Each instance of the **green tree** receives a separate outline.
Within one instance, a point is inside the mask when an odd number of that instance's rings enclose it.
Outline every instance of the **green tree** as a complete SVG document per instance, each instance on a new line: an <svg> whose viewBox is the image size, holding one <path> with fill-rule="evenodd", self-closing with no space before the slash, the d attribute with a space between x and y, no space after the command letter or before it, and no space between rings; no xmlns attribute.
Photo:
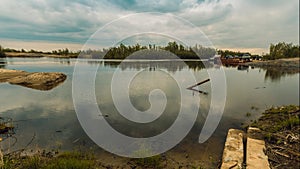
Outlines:
<svg viewBox="0 0 300 169"><path fill-rule="evenodd" d="M299 57L299 45L294 45L291 43L280 42L276 44L270 44L270 49L269 47L270 52L269 55L264 56L268 59L272 59L272 60L276 59L285 58Z"/></svg>
<svg viewBox="0 0 300 169"><path fill-rule="evenodd" d="M0 58L6 57L4 50L0 44Z"/></svg>

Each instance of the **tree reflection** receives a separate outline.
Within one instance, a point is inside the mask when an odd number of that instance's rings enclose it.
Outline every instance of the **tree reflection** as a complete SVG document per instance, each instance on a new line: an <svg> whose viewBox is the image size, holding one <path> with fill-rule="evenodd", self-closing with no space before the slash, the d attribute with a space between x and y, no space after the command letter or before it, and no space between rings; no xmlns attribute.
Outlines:
<svg viewBox="0 0 300 169"><path fill-rule="evenodd" d="M7 64L6 59L4 58L0 58L0 68L5 68Z"/></svg>
<svg viewBox="0 0 300 169"><path fill-rule="evenodd" d="M163 60L157 61L127 61L127 62L107 60L101 60L97 61L89 61L86 63L93 65L98 65L96 64L107 66L105 67L115 68L119 67L122 70L131 70L129 69L140 70L149 69L149 71L154 71L160 69L165 69L170 72L173 72L180 71L185 68L191 69L195 71L197 71L206 68L203 62L199 61L183 61L185 62L179 61L161 61ZM207 64L205 64L210 66L208 67L213 67L213 64Z"/></svg>
<svg viewBox="0 0 300 169"><path fill-rule="evenodd" d="M275 67L277 68L273 67L265 67L267 68L263 68L261 69L266 70L265 76L265 80L271 79L269 80L274 81L280 81L281 79L281 77L283 77L299 73L300 71L299 67L297 68L281 68Z"/></svg>

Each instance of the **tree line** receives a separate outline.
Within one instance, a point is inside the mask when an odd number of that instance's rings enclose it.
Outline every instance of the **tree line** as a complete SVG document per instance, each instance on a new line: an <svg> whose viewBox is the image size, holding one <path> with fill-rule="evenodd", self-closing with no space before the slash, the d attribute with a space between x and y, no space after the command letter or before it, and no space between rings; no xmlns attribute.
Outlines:
<svg viewBox="0 0 300 169"><path fill-rule="evenodd" d="M1 45L0 46L0 58L6 57L5 53Z"/></svg>
<svg viewBox="0 0 300 169"><path fill-rule="evenodd" d="M73 52L68 49L69 48L54 50L50 52L48 52L38 51L33 49L27 50L23 49L19 50L8 48L2 48L1 46L1 50L3 53L8 52L23 53L32 53L45 54L49 54L62 55L67 56L77 54L78 56L79 52L80 51L76 52Z"/></svg>
<svg viewBox="0 0 300 169"><path fill-rule="evenodd" d="M266 59L271 60L285 58L292 58L299 57L299 52L300 50L299 45L293 45L293 43L290 43L280 42L276 44L270 44L269 50L269 54L267 54L263 57Z"/></svg>
<svg viewBox="0 0 300 169"><path fill-rule="evenodd" d="M98 59L96 58L113 59L124 59L138 51L144 51L138 55L141 55L137 58L142 59L146 58L151 59L165 59L169 58L170 54L165 53L161 51L168 51L174 54L181 59L199 59L199 57L202 59L208 59L214 56L216 52L216 50L212 48L207 48L200 45L196 45L192 47L186 47L174 41L175 42L170 42L165 46L157 46L154 44L150 44L147 46L143 46L139 44L133 45L125 45L121 43L119 46L112 47L108 49L104 48L101 50L91 50L91 49L83 51L73 52L68 49L68 48L56 50L49 52L44 52L31 49L27 51L23 49L19 50L7 48L1 48L4 57L5 52L28 53L50 54L77 57L80 53L82 57Z"/></svg>
<svg viewBox="0 0 300 169"><path fill-rule="evenodd" d="M168 51L174 54L181 59L199 59L199 57L202 59L208 59L212 57L216 54L216 50L212 48L207 48L200 45L196 45L193 47L186 47L174 41L175 42L169 42L166 47L165 45L164 47L149 44L148 46L143 46L139 44L133 45L129 45L127 46L121 43L119 46L113 47L108 49L96 50L91 50L82 51L81 53L81 57L90 56L94 59L100 58L109 59L124 59L133 54L136 52L139 52L139 56L133 56L137 59L166 59L171 58L169 53L163 52L164 51Z"/></svg>
<svg viewBox="0 0 300 169"><path fill-rule="evenodd" d="M23 49L19 50L12 49L8 48L4 48L0 46L0 57L5 57L5 52L11 52L34 53L48 54L61 55L71 57L77 57L80 53L82 58L83 57L96 59L98 58L111 59L124 59L133 54L139 51L144 51L141 53L137 53L140 55L135 57L138 59L144 59L142 58L152 59L160 59L169 58L168 54L161 51L168 51L176 55L181 59L199 59L199 55L201 59L208 59L212 57L217 53L224 57L228 55L236 56L241 56L245 54L252 55L248 52L238 52L226 50L218 50L216 53L216 49L204 47L200 45L196 45L192 47L186 47L174 41L175 42L170 42L164 47L153 44L149 44L148 46L143 46L139 44L127 46L121 43L119 46L108 48L110 49L95 50L91 50L91 49L83 51L72 52L68 48L55 50L48 52L37 51L32 49L27 51ZM299 57L299 45L294 45L291 43L280 42L276 44L270 44L269 53L263 56L263 59L268 60L272 59L288 58Z"/></svg>

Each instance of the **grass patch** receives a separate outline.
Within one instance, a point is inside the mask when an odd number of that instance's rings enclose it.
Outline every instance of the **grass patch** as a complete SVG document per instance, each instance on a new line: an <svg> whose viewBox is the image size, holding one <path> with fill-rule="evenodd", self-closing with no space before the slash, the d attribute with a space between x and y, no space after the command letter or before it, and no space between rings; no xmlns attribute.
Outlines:
<svg viewBox="0 0 300 169"><path fill-rule="evenodd" d="M281 107L274 107L269 109L264 112L262 117L256 122L252 123L251 126L256 127L258 127L264 131L273 133L288 129L290 129L294 126L296 126L300 124L299 115L298 110L299 112L299 106L291 105L287 106Z"/></svg>
<svg viewBox="0 0 300 169"><path fill-rule="evenodd" d="M96 161L93 155L75 151L73 152L66 152L61 154L56 157L51 158L45 157L41 155L28 156L24 157L14 157L4 156L4 164L3 169L88 169L97 168L96 165Z"/></svg>
<svg viewBox="0 0 300 169"><path fill-rule="evenodd" d="M96 163L95 162L93 155L89 154L83 154L79 152L65 152L57 157L52 159L45 165L45 169L70 169L68 168L77 169L88 169L95 168Z"/></svg>
<svg viewBox="0 0 300 169"><path fill-rule="evenodd" d="M251 115L250 111L249 113L248 111L246 114L246 117L250 117Z"/></svg>
<svg viewBox="0 0 300 169"><path fill-rule="evenodd" d="M298 152L300 151L300 140L298 136L300 132L300 110L299 106L289 105L290 106L274 107L269 109L265 111L259 119L255 122L250 125L261 129L265 139L266 147L265 153L267 154L270 159L277 159L275 160L269 160L271 168L276 168L280 165L280 168L292 168L295 166L299 165L300 157Z"/></svg>
<svg viewBox="0 0 300 169"><path fill-rule="evenodd" d="M145 158L140 158L134 159L135 163L143 168L153 168L157 169L164 168L161 165L162 159L160 155L158 155L154 156Z"/></svg>

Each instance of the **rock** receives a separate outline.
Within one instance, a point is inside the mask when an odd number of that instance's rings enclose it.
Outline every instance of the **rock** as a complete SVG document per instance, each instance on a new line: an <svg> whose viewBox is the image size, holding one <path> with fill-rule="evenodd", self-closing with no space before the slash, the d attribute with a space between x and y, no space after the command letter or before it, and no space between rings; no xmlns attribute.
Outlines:
<svg viewBox="0 0 300 169"><path fill-rule="evenodd" d="M260 129L251 127L249 127L247 133L248 133L247 144L247 151L246 155L247 169L258 169L256 168L263 169L268 169L270 168L267 155L264 153L265 147L265 143L263 139L262 141L262 135Z"/></svg>
<svg viewBox="0 0 300 169"><path fill-rule="evenodd" d="M0 69L0 83L2 82L6 82L10 79L14 77L21 76L25 75L26 73L25 71L15 70L4 69Z"/></svg>
<svg viewBox="0 0 300 169"><path fill-rule="evenodd" d="M65 74L56 72L46 73L42 72L42 73L37 72L31 73L23 71L16 70L0 69L0 82L9 82L10 84L19 85L30 88L40 90L50 90L57 86L63 82L64 82L67 77Z"/></svg>
<svg viewBox="0 0 300 169"><path fill-rule="evenodd" d="M226 169L230 168L235 169L242 168L243 162L244 153L243 148L243 136L244 132L240 130L234 129L229 129L225 144L224 150L223 153L221 169Z"/></svg>

